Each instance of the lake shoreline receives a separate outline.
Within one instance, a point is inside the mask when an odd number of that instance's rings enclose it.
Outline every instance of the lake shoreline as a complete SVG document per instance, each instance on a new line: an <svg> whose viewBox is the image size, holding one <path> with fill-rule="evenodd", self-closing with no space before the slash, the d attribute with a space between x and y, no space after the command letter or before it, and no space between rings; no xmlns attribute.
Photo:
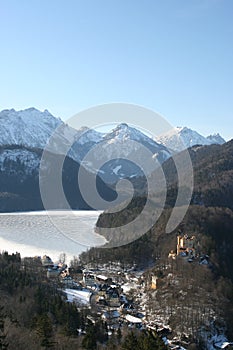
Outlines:
<svg viewBox="0 0 233 350"><path fill-rule="evenodd" d="M50 255L53 260L57 260L61 253L65 253L67 257L67 262L78 256L83 252L95 246L102 246L106 243L104 238L95 232L95 226L101 211L86 210L84 211L76 210L53 210L51 211L39 211L0 213L0 251L19 252L22 257L37 255L41 256L46 255Z"/></svg>

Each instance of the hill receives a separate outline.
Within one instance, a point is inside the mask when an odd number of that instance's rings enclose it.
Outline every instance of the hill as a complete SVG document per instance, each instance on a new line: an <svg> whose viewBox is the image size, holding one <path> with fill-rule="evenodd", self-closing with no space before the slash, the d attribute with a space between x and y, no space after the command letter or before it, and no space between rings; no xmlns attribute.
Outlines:
<svg viewBox="0 0 233 350"><path fill-rule="evenodd" d="M232 338L233 334L232 310L233 300L233 195L233 140L223 145L213 145L202 147L194 147L189 150L193 165L194 175L194 191L191 203L183 220L171 233L166 233L166 226L172 211L177 192L177 174L172 158L164 163L163 167L166 177L168 188L166 206L156 224L143 236L129 244L117 248L107 249L96 248L82 254L81 259L86 262L90 261L94 262L119 261L123 264L131 264L145 271L145 276L158 276L161 282L154 295L150 290L146 294L148 310L159 319L159 317L169 324L179 334L186 332L199 339L204 339L204 334L210 333L210 338L215 334L222 332ZM124 225L133 220L142 211L145 204L146 197L142 194L133 199L126 209L114 214L106 212L100 215L97 225L99 233L103 227L114 227ZM196 257L188 262L188 258L175 255L171 255L174 259L168 257L170 251L176 252L177 235L194 236L197 243ZM200 349L213 349L207 345L208 341L206 337ZM154 209L157 210L158 196L154 201ZM203 257L207 257L206 265L201 264ZM175 155L182 158L182 153ZM182 316L178 310L182 312Z"/></svg>

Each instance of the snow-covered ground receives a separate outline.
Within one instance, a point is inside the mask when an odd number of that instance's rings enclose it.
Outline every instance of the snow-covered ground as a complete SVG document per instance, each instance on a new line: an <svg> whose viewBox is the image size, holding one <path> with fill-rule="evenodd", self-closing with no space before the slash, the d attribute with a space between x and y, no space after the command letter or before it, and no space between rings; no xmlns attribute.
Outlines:
<svg viewBox="0 0 233 350"><path fill-rule="evenodd" d="M0 251L7 251L10 253L18 251L22 256L49 255L53 260L57 260L61 253L66 253L68 263L73 257L78 255L92 246L99 246L105 243L105 239L93 231L100 212L96 211L41 211L39 212L13 213L8 213L0 214Z"/></svg>
<svg viewBox="0 0 233 350"><path fill-rule="evenodd" d="M67 299L70 302L76 302L81 303L86 305L90 303L90 298L92 294L89 290L80 290L68 289L68 288L63 291L66 293Z"/></svg>

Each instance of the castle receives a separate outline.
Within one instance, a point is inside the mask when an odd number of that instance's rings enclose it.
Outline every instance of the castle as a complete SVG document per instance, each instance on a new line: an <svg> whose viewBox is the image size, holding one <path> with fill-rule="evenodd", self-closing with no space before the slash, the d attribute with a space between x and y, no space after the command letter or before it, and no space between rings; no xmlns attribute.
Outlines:
<svg viewBox="0 0 233 350"><path fill-rule="evenodd" d="M195 256L195 248L196 240L195 236L190 237L186 234L182 236L180 235L177 236L177 255L187 254L190 258L191 257Z"/></svg>

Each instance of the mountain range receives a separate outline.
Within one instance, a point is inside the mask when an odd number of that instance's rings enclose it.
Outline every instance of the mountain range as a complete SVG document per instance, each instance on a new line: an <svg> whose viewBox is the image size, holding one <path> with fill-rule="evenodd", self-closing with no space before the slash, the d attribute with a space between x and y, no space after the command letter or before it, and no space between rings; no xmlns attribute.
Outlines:
<svg viewBox="0 0 233 350"><path fill-rule="evenodd" d="M182 141L183 147L188 148L197 145L224 144L225 140L218 134L216 134L205 137L193 130L186 127L178 127L158 137L154 140L142 133L142 132L123 123L119 125L113 130L105 134L84 127L79 130L74 130L66 124L60 119L55 117L47 110L42 112L34 108L30 108L16 112L14 109L0 111L0 145L21 145L27 147L39 148L43 149L56 128L60 126L59 133L60 137L59 142L66 142L73 138L78 140L76 156L76 160L80 160L91 146L107 139L109 143L116 143L117 147L119 142L124 143L129 139L141 142L153 151L155 146L161 145L174 151L180 151L180 140Z"/></svg>
<svg viewBox="0 0 233 350"><path fill-rule="evenodd" d="M143 170L140 165L140 161L143 157L142 149L148 150L151 155L149 159L150 166L148 173L156 168L156 162L163 163L176 153L186 147L194 145L209 145L214 143L221 144L226 141L219 135L213 135L206 138L191 129L185 128L177 128L170 133L154 140L136 129L124 123L120 124L113 129L106 133L101 133L95 130L84 127L78 130L72 128L60 119L55 117L46 110L42 112L34 108L30 108L20 111L6 110L0 111L0 190L1 194L0 205L0 210L19 210L21 203L24 210L37 208L41 208L41 201L39 193L39 170L42 153L45 147L49 144L48 151L56 157L60 157L68 149L65 159L67 165L63 170L63 178L73 208L90 208L81 197L79 187L76 192L71 189L77 176L77 172L80 167L84 168L88 178L94 181L96 176L100 192L104 199L112 199L116 196L115 185L119 179L135 179L143 177ZM134 164L132 160L139 159L139 164ZM57 137L53 137L51 142L51 136L55 133ZM181 138L184 145L180 147ZM92 158L88 156L92 153Z"/></svg>

